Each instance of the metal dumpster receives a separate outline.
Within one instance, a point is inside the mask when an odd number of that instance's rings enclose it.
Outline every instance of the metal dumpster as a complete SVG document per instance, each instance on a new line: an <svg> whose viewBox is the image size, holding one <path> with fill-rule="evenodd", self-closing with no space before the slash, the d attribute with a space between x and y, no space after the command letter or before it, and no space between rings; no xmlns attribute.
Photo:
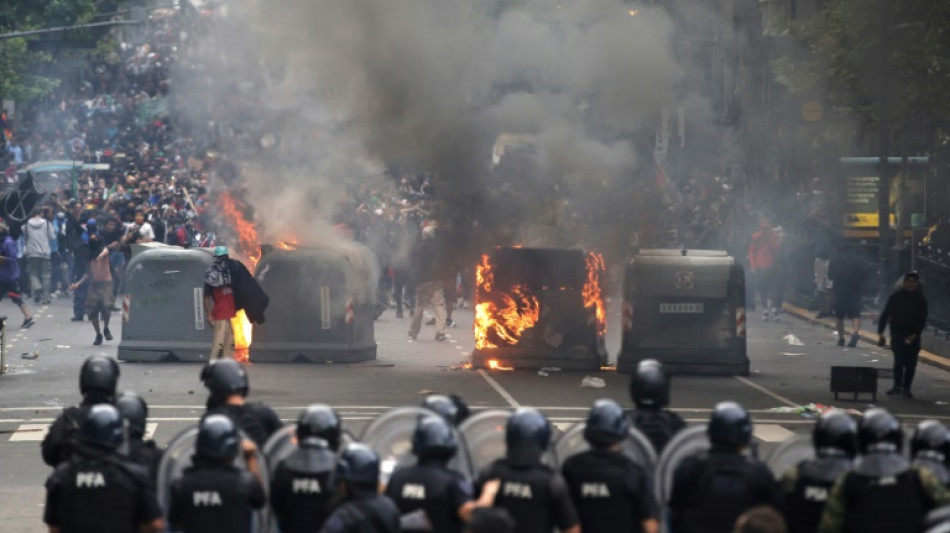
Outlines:
<svg viewBox="0 0 950 533"><path fill-rule="evenodd" d="M207 361L212 341L212 329L207 325L203 302L204 272L213 262L212 249L187 249L169 246L153 246L136 251L127 267L122 307L122 335L118 350L118 359L124 361L155 362L194 362Z"/></svg>
<svg viewBox="0 0 950 533"><path fill-rule="evenodd" d="M377 348L374 336L375 291L378 269L375 257L369 249L359 245L349 244L343 246L306 248L287 250L262 247L262 257L256 268L255 276L270 300L265 323L254 327L251 359L256 362L354 363L376 359Z"/></svg>
<svg viewBox="0 0 950 533"><path fill-rule="evenodd" d="M477 368L538 368L548 366L579 370L597 370L607 361L604 340L606 326L603 291L606 270L601 256L594 253L586 255L579 250L499 248L484 256L476 269L475 316L474 326L476 345L472 355L472 365Z"/></svg>
<svg viewBox="0 0 950 533"><path fill-rule="evenodd" d="M742 265L723 251L682 250L643 250L631 260L625 271L621 350L618 356L618 371L631 373L642 359L658 359L670 373L749 375L749 360L746 353L745 279Z"/></svg>

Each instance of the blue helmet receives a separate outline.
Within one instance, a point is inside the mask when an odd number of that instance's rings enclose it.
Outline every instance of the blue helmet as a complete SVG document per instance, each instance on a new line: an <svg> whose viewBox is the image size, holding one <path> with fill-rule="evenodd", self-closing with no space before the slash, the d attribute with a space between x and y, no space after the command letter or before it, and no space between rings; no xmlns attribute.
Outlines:
<svg viewBox="0 0 950 533"><path fill-rule="evenodd" d="M546 417L533 407L521 407L516 410L509 419L506 426L506 443L509 448L532 444L542 451L548 449L552 433L552 428Z"/></svg>
<svg viewBox="0 0 950 533"><path fill-rule="evenodd" d="M746 409L736 402L725 401L717 404L713 410L707 430L708 437L712 443L734 447L741 447L746 446L751 442L752 432L752 420Z"/></svg>
<svg viewBox="0 0 950 533"><path fill-rule="evenodd" d="M900 422L884 408L872 408L864 413L859 423L858 436L859 445L861 453L866 454L870 452L900 452L903 445L903 429Z"/></svg>
<svg viewBox="0 0 950 533"><path fill-rule="evenodd" d="M446 420L438 416L428 416L420 417L412 438L412 453L419 457L443 458L448 459L456 454L458 445L453 428Z"/></svg>
<svg viewBox="0 0 950 533"><path fill-rule="evenodd" d="M81 367L80 374L80 391L84 395L94 392L98 392L110 396L114 396L120 372L118 364L114 359L102 356L91 356L84 361Z"/></svg>
<svg viewBox="0 0 950 533"><path fill-rule="evenodd" d="M338 480L350 483L370 485L374 486L379 482L380 460L378 454L370 447L361 443L351 443L344 448L338 459L336 467L336 476Z"/></svg>
<svg viewBox="0 0 950 533"><path fill-rule="evenodd" d="M438 414L451 424L456 426L468 415L468 409L461 400L460 398L439 394L430 394L423 399L422 406Z"/></svg>
<svg viewBox="0 0 950 533"><path fill-rule="evenodd" d="M242 364L233 359L225 358L225 359L209 361L202 371L201 378L205 386L211 393L213 397L222 398L235 394L239 394L246 397L249 391L249 383L246 370Z"/></svg>
<svg viewBox="0 0 950 533"><path fill-rule="evenodd" d="M144 436L148 411L147 405L145 400L132 391L125 391L119 395L115 402L115 406L120 412L124 418L128 423L129 436L135 439L140 439Z"/></svg>
<svg viewBox="0 0 950 533"><path fill-rule="evenodd" d="M121 414L112 404L97 404L92 407L83 422L80 432L80 441L97 447L116 450L123 440L123 420Z"/></svg>
<svg viewBox="0 0 950 533"><path fill-rule="evenodd" d="M204 417L199 424L199 431L195 448L198 455L208 458L217 459L232 459L238 455L241 439L237 426L229 417L219 414L213 414Z"/></svg>
<svg viewBox="0 0 950 533"><path fill-rule="evenodd" d="M308 439L321 439L327 442L328 446L334 451L338 449L342 432L340 417L330 406L322 404L313 404L303 410L298 418L296 434L299 443L303 445Z"/></svg>
<svg viewBox="0 0 950 533"><path fill-rule="evenodd" d="M611 399L599 399L594 404L589 412L584 432L584 437L593 447L608 447L621 441L629 435L630 423L628 418L619 404Z"/></svg>
<svg viewBox="0 0 950 533"><path fill-rule="evenodd" d="M857 423L845 411L834 409L821 414L813 432L813 444L818 455L835 454L843 453L849 457L854 457L857 452Z"/></svg>

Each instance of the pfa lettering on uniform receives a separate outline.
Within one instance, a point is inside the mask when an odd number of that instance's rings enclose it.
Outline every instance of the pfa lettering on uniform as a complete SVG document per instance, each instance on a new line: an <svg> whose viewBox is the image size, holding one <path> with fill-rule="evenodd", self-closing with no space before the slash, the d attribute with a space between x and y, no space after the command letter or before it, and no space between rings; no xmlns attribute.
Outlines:
<svg viewBox="0 0 950 533"><path fill-rule="evenodd" d="M522 499L533 499L531 488L528 484L512 482L504 482L502 489L503 496Z"/></svg>
<svg viewBox="0 0 950 533"><path fill-rule="evenodd" d="M816 486L809 486L805 488L804 497L807 501L818 502L825 502L828 497L828 489L824 487Z"/></svg>
<svg viewBox="0 0 950 533"><path fill-rule="evenodd" d="M404 499L411 500L425 500L426 496L425 486L420 484L407 484L403 486L401 497Z"/></svg>
<svg viewBox="0 0 950 533"><path fill-rule="evenodd" d="M76 484L77 488L96 488L105 487L106 483L103 475L99 472L79 472L76 476Z"/></svg>
<svg viewBox="0 0 950 533"><path fill-rule="evenodd" d="M220 494L216 491L195 491L193 494L193 504L195 507L199 507L222 506L223 504Z"/></svg>
<svg viewBox="0 0 950 533"><path fill-rule="evenodd" d="M610 493L606 483L583 483L581 486L581 496L585 498L610 498Z"/></svg>
<svg viewBox="0 0 950 533"><path fill-rule="evenodd" d="M321 487L318 479L312 478L294 478L292 484L292 492L295 494L321 494Z"/></svg>

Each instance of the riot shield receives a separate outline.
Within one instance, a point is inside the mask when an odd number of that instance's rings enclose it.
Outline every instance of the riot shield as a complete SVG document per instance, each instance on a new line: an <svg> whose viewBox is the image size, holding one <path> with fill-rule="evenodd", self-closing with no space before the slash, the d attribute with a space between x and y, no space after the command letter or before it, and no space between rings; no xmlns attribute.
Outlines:
<svg viewBox="0 0 950 533"><path fill-rule="evenodd" d="M283 426L269 438L262 449L262 452L267 459L271 476L273 476L276 469L277 465L288 457L297 449L296 431L297 423L290 423ZM343 430L341 436L339 449L341 450L349 444L358 441L347 430Z"/></svg>
<svg viewBox="0 0 950 533"><path fill-rule="evenodd" d="M655 491L658 502L665 507L668 503L672 493L673 479L676 470L685 459L708 450L710 446L705 424L690 426L677 433L668 443L664 449L658 461L654 476Z"/></svg>
<svg viewBox="0 0 950 533"><path fill-rule="evenodd" d="M791 437L783 441L773 448L765 458L765 462L776 478L779 479L791 468L806 460L815 459L815 452L811 437L811 435L798 434Z"/></svg>
<svg viewBox="0 0 950 533"><path fill-rule="evenodd" d="M510 411L494 409L481 412L469 417L460 425L459 429L468 445L472 466L476 475L492 464L496 460L506 456L506 444L505 433L507 421L512 416ZM551 467L557 469L558 465L557 456L552 446L542 456L542 462Z"/></svg>
<svg viewBox="0 0 950 533"><path fill-rule="evenodd" d="M360 441L374 449L380 455L380 483L387 484L392 474L397 468L415 464L416 458L412 453L412 438L420 416L437 416L433 411L420 407L403 407L388 411L372 422L365 430ZM470 480L474 473L465 437L459 430L455 430L458 444L458 451L447 466Z"/></svg>
<svg viewBox="0 0 950 533"><path fill-rule="evenodd" d="M172 483L181 476L186 469L191 466L192 456L195 452L195 444L199 430L198 425L192 425L183 430L170 441L166 449L159 466L156 485L158 501L167 519L169 509ZM252 531L256 533L264 533L268 531L267 527L270 522L270 509L266 506L262 510L254 512L253 518ZM259 449L257 455L262 475L265 480L270 479L267 460ZM235 466L242 468L246 467L243 456L239 453L235 460ZM264 494L269 496L269 483L263 483ZM247 437L242 433L243 439Z"/></svg>
<svg viewBox="0 0 950 533"><path fill-rule="evenodd" d="M621 443L621 450L623 454L642 467L649 473L653 473L657 460L656 454L648 439L639 431L631 426L628 436ZM589 450L590 447L583 434L587 423L579 422L571 427L564 435L560 437L555 445L556 456L562 464L571 456Z"/></svg>

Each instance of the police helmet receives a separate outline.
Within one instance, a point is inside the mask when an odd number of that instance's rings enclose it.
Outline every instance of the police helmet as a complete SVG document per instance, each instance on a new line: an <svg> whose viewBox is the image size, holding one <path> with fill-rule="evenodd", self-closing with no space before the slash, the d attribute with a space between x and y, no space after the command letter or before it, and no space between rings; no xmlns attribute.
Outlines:
<svg viewBox="0 0 950 533"><path fill-rule="evenodd" d="M335 451L339 446L342 430L340 419L338 415L330 406L322 404L315 404L307 407L302 411L298 419L296 433L298 441L302 444L311 439L321 439L327 442L330 448Z"/></svg>
<svg viewBox="0 0 950 533"><path fill-rule="evenodd" d="M201 378L205 386L211 392L212 396L223 398L235 394L247 396L250 388L246 371L242 364L233 359L227 358L225 359L209 361L202 371Z"/></svg>
<svg viewBox="0 0 950 533"><path fill-rule="evenodd" d="M608 447L621 441L628 436L630 423L628 418L619 404L612 399L599 399L593 405L589 412L584 431L584 437L593 447Z"/></svg>
<svg viewBox="0 0 950 533"><path fill-rule="evenodd" d="M227 416L218 414L204 416L199 425L199 430L195 447L196 453L201 456L214 459L233 459L238 453L241 440L236 424Z"/></svg>
<svg viewBox="0 0 950 533"><path fill-rule="evenodd" d="M652 359L647 359L639 363L630 383L630 396L635 405L640 407L660 409L668 405L670 384L660 362Z"/></svg>
<svg viewBox="0 0 950 533"><path fill-rule="evenodd" d="M725 401L717 404L712 412L707 430L708 437L713 444L717 444L736 447L744 447L750 443L752 435L752 422L749 413L738 403L730 401Z"/></svg>
<svg viewBox="0 0 950 533"><path fill-rule="evenodd" d="M812 435L814 447L818 455L832 451L842 452L851 458L857 454L857 424L851 416L839 409L832 409L822 414L818 420Z"/></svg>
<svg viewBox="0 0 950 533"><path fill-rule="evenodd" d="M361 443L351 443L344 448L337 462L336 469L336 476L339 480L350 483L371 485L375 486L378 482L380 467L379 455L370 447Z"/></svg>
<svg viewBox="0 0 950 533"><path fill-rule="evenodd" d="M432 415L420 417L412 438L412 453L418 457L441 458L448 459L455 455L458 446L453 427L442 417Z"/></svg>
<svg viewBox="0 0 950 533"><path fill-rule="evenodd" d="M452 425L457 425L464 419L462 406L458 403L462 400L440 394L431 394L423 398L422 407L433 411ZM465 410L467 413L467 406Z"/></svg>
<svg viewBox="0 0 950 533"><path fill-rule="evenodd" d="M872 408L864 413L859 423L858 438L860 451L864 454L877 451L890 452L900 452L903 442L903 430L899 421L884 408Z"/></svg>
<svg viewBox="0 0 950 533"><path fill-rule="evenodd" d="M81 368L79 381L81 394L85 395L94 392L98 392L110 396L114 396L120 372L118 364L114 359L102 356L91 356L84 361Z"/></svg>
<svg viewBox="0 0 950 533"><path fill-rule="evenodd" d="M93 406L83 422L80 432L80 438L82 442L99 447L114 450L121 444L123 437L123 417L115 406L108 404L98 404Z"/></svg>
<svg viewBox="0 0 950 533"><path fill-rule="evenodd" d="M936 420L924 420L916 428L910 443L912 457L916 457L923 452L935 452L942 455L945 460L950 458L950 430L945 426Z"/></svg>
<svg viewBox="0 0 950 533"><path fill-rule="evenodd" d="M125 391L119 395L115 402L115 406L120 412L128 424L128 428L130 437L138 439L142 438L146 429L146 421L148 413L147 403L133 391Z"/></svg>
<svg viewBox="0 0 950 533"><path fill-rule="evenodd" d="M506 443L509 448L527 444L535 445L543 452L549 445L552 433L551 425L545 416L533 407L522 407L517 409L507 421L506 430Z"/></svg>

